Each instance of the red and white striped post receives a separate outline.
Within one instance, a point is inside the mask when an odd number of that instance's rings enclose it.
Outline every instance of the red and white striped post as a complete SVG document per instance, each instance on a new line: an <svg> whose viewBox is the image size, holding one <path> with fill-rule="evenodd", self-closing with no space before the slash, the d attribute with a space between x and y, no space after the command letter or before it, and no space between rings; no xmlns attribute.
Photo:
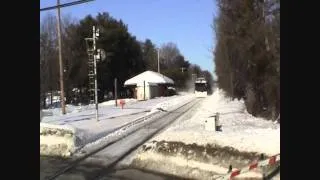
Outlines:
<svg viewBox="0 0 320 180"><path fill-rule="evenodd" d="M226 179L230 180L235 177L239 175L250 171L258 167L263 167L268 165L272 165L276 164L276 162L280 161L280 154L279 154L272 156L265 160L259 162L255 162L248 166L242 169L233 171L222 177L222 179Z"/></svg>

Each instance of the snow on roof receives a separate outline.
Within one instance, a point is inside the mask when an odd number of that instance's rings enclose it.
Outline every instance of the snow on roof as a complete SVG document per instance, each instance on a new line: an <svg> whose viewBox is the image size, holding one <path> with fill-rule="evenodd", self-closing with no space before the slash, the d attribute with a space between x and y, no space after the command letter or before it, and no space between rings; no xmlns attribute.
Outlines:
<svg viewBox="0 0 320 180"><path fill-rule="evenodd" d="M174 81L170 78L163 75L159 73L151 71L146 71L142 73L131 78L126 81L125 81L124 85L136 85L144 81L147 83L152 84L152 83L159 84L174 84Z"/></svg>
<svg viewBox="0 0 320 180"><path fill-rule="evenodd" d="M146 81L145 86L157 86L158 84L157 83L147 82ZM144 86L143 80L142 82L137 82L137 84L135 85L140 86Z"/></svg>

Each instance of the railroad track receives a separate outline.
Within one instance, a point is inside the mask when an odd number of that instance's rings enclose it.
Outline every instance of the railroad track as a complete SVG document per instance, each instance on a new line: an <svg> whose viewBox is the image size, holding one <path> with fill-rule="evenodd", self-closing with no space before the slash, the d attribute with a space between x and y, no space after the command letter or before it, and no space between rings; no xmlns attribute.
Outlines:
<svg viewBox="0 0 320 180"><path fill-rule="evenodd" d="M105 169L109 169L115 166L118 162L140 146L145 142L150 139L157 134L164 130L172 123L186 112L199 103L203 99L194 99L186 103L171 111L160 111L156 113L151 114L147 116L139 118L120 127L115 129L111 134L115 132L130 128L132 129L132 131L113 140L78 158L59 170L51 176L44 179L49 180L53 180L74 169L82 162L96 154L106 149L112 145L123 139L148 126L154 125L154 126L159 128L153 132L152 132L147 136L139 143L130 148L126 153L116 160L112 162L106 167L104 168L104 172L106 172ZM98 175L93 178L95 179L100 177L101 173L95 173ZM144 124L143 122L150 118L154 118L153 119ZM138 126L135 128L132 128L134 126Z"/></svg>

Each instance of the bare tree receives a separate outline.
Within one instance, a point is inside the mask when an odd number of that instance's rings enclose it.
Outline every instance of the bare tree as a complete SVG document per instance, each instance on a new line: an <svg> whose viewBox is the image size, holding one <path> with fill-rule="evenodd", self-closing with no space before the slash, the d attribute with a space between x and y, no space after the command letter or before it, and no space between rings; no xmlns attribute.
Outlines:
<svg viewBox="0 0 320 180"><path fill-rule="evenodd" d="M280 112L280 49L279 44L280 40L279 25L280 9L279 0L262 0L258 1L250 0L236 0L232 1L224 0L217 0L219 13L214 22L214 32L216 37L217 43L214 53L215 61L219 87L225 90L227 94L234 98L245 98L248 111L255 115L276 119Z"/></svg>
<svg viewBox="0 0 320 180"><path fill-rule="evenodd" d="M163 64L167 66L170 66L179 55L181 55L180 51L177 46L177 45L171 42L170 42L161 46L160 51L160 59Z"/></svg>
<svg viewBox="0 0 320 180"><path fill-rule="evenodd" d="M56 27L56 20L53 14L48 14L42 19L40 29L40 83L41 95L41 99L43 99L43 105L45 105L45 101L46 95L47 92L51 92L55 90L58 90L59 81L58 70L57 53L56 32L55 25ZM52 101L52 96L51 99Z"/></svg>
<svg viewBox="0 0 320 180"><path fill-rule="evenodd" d="M51 105L53 92L59 90L59 67L58 60L57 43L56 20L55 15L49 13L44 16L41 22L40 29L40 80L41 98L44 104L46 93L51 92ZM69 70L74 66L74 51L70 45L74 40L72 36L74 32L69 32L71 31L69 27L75 23L75 20L69 15L62 15L62 47L62 54L64 58L64 65L65 81L69 80L70 72ZM65 84L68 85L68 83ZM65 87L68 88L68 86Z"/></svg>

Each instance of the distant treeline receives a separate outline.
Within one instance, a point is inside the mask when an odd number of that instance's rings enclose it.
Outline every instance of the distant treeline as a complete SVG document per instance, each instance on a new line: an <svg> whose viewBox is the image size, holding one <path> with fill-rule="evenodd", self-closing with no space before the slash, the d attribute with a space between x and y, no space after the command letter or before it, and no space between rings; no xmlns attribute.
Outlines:
<svg viewBox="0 0 320 180"><path fill-rule="evenodd" d="M216 40L216 46L214 52L214 60L216 68L217 82L219 87L226 91L229 96L235 98L244 98L248 112L256 116L260 116L272 119L277 119L280 115L280 0L267 0L263 1L253 0L217 0L218 14L214 21L214 32Z"/></svg>

